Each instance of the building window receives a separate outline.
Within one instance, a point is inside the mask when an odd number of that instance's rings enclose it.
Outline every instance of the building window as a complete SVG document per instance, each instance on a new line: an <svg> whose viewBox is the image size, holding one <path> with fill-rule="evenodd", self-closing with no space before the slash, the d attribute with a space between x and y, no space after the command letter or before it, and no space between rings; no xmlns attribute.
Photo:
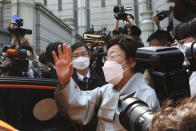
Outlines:
<svg viewBox="0 0 196 131"><path fill-rule="evenodd" d="M62 0L58 0L58 11L62 11Z"/></svg>
<svg viewBox="0 0 196 131"><path fill-rule="evenodd" d="M44 0L44 5L47 6L47 0Z"/></svg>
<svg viewBox="0 0 196 131"><path fill-rule="evenodd" d="M117 0L117 5L121 5L121 0Z"/></svg>
<svg viewBox="0 0 196 131"><path fill-rule="evenodd" d="M101 0L101 7L105 7L105 0Z"/></svg>

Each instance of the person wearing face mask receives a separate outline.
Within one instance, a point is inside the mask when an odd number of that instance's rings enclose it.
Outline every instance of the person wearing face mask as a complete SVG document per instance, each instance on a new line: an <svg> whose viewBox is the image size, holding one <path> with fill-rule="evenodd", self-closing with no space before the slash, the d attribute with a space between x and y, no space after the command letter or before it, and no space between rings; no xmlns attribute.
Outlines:
<svg viewBox="0 0 196 131"><path fill-rule="evenodd" d="M54 51L53 54L59 83L55 92L55 97L58 108L62 116L71 118L71 119L83 124L86 125L92 121L92 120L97 118L98 122L96 130L99 131L126 131L121 125L119 121L119 116L120 110L118 107L118 101L128 97L135 97L140 99L147 103L147 104L153 111L157 111L160 106L156 95L154 90L145 83L144 77L142 73L138 72L138 68L136 66L136 60L135 62L136 52L137 48L141 47L142 43L137 42L126 35L118 35L113 37L108 44L108 48L106 60L103 67L103 71L105 76L106 82L110 82L107 84L90 91L81 91L80 89L71 77L73 72L73 64L71 61L71 57L72 55L70 47L63 45L63 52L60 45L58 48L58 57Z"/></svg>
<svg viewBox="0 0 196 131"><path fill-rule="evenodd" d="M192 20L185 23L181 24L178 25L175 31L176 33L175 37L176 37L177 40L178 38L178 42L177 46L184 54L185 55L186 50L192 46L190 45L194 42L196 42L196 18L192 19ZM195 97L196 95L196 71L191 71L189 70L188 73L190 77L189 76L189 81L191 97ZM188 61L186 57L185 58L183 65L187 68L189 69L190 66L191 66L189 61Z"/></svg>
<svg viewBox="0 0 196 131"><path fill-rule="evenodd" d="M95 70L91 65L90 67L90 60L89 49L86 44L79 42L77 42L71 46L72 54L71 58L72 60L73 66L74 68L72 77L81 90L91 90L95 88L103 85L106 84L105 79L102 74L101 74Z"/></svg>

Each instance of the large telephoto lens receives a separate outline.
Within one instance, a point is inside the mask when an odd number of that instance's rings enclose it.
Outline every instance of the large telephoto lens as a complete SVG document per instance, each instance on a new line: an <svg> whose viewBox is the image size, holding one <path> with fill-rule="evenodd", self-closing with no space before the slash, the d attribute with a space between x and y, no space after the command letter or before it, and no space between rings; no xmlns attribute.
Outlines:
<svg viewBox="0 0 196 131"><path fill-rule="evenodd" d="M149 126L150 122L151 121L153 117L153 113L151 109L150 109L146 103L136 98L128 98L122 101L121 100L120 106L120 110L121 108L119 119L122 126L129 131L147 131L149 130Z"/></svg>

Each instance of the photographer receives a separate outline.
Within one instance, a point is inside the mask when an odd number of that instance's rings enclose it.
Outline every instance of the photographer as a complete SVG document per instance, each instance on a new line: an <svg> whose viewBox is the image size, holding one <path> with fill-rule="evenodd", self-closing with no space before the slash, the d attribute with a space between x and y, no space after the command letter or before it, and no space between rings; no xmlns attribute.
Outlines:
<svg viewBox="0 0 196 131"><path fill-rule="evenodd" d="M167 47L171 46L174 41L172 37L167 31L161 30L157 30L157 31L153 33L148 37L147 42L149 42L149 46L169 46Z"/></svg>
<svg viewBox="0 0 196 131"><path fill-rule="evenodd" d="M133 16L130 14L123 13L123 15L120 11L120 13L118 12L117 14L116 12L114 16L116 20L113 30L113 36L121 34L125 34L129 35L134 39L137 41L141 41L140 37L141 33L141 29L137 26L136 25L133 21ZM121 27L119 27L119 20L124 20L122 21L126 23L125 24L123 28ZM115 6L114 8L114 13L115 11ZM125 16L127 18L124 18ZM121 18L122 16L123 18Z"/></svg>
<svg viewBox="0 0 196 131"><path fill-rule="evenodd" d="M8 30L10 33L12 37L12 42L11 40L12 48L21 49L25 49L29 51L28 54L29 62L28 77L33 77L31 78L37 77L35 78L40 78L41 76L40 64L38 60L38 57L33 50L32 46L31 46L29 41L28 40L25 36L25 34L31 34L31 31L26 29L20 28L22 27L19 27L23 25L22 20L22 19L17 18L20 20L16 20L15 19L16 23L11 23L8 28Z"/></svg>
<svg viewBox="0 0 196 131"><path fill-rule="evenodd" d="M8 28L8 31L10 31L12 38L11 45L12 43L13 47L18 48L20 44L26 45L31 47L31 46L28 40L25 36L26 35L22 36L17 36L17 34L15 34L15 33L11 31L14 27L14 25L15 24L11 23Z"/></svg>
<svg viewBox="0 0 196 131"><path fill-rule="evenodd" d="M161 30L160 21L161 21L170 15L171 11L172 10L165 11L167 10L163 10L161 11L157 14L152 17L152 19L155 24L157 28L157 30ZM173 17L172 16L172 18L173 18ZM170 24L170 23L169 22L169 24Z"/></svg>
<svg viewBox="0 0 196 131"><path fill-rule="evenodd" d="M59 83L55 93L56 102L59 108L59 112L65 117L69 116L71 119L83 124L86 125L92 121L93 116L97 116L99 120L97 127L97 131L108 130L126 130L120 125L118 117L119 113L117 109L119 99L123 99L127 97L136 97L146 102L153 111L156 111L159 107L159 103L156 96L154 90L145 83L144 78L142 73L139 73L136 67L135 57L137 48L143 45L139 42L135 41L128 36L124 35L120 35L112 38L108 45L107 60L104 65L103 69L106 81L110 83L90 91L81 91L71 78L73 71L73 65L71 62L71 49L64 44L62 53L61 46L58 47L58 58L55 52L53 52Z"/></svg>
<svg viewBox="0 0 196 131"><path fill-rule="evenodd" d="M2 77L12 76L27 77L28 69L29 62L27 58L27 51L24 49L17 49L19 50L13 49L8 49L7 51L7 55L5 57L3 63L0 65L1 71L2 69L1 76Z"/></svg>
<svg viewBox="0 0 196 131"><path fill-rule="evenodd" d="M196 19L194 19L190 21L179 25L177 26L175 31L176 33L175 38L176 36L177 42L172 46L177 46L184 54L186 56L186 50L189 48L191 48L191 44L194 42L196 42ZM191 98L192 97L196 96L196 86L195 82L196 76L195 67L194 69L195 64L194 60L190 60L193 62L191 63L188 57L185 57L185 60L183 64L185 67L189 69L189 75L190 73L189 82L191 94ZM194 54L190 58L195 59L194 56ZM194 47L193 50L195 47L194 45ZM194 51L192 52L194 53Z"/></svg>

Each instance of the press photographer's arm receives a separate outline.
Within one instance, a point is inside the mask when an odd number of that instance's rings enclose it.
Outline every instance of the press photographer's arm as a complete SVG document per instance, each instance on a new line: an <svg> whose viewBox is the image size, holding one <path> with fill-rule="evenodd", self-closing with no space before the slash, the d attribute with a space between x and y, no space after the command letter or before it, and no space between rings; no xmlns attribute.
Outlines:
<svg viewBox="0 0 196 131"><path fill-rule="evenodd" d="M11 44L16 47L20 46L18 45L18 41L19 42L25 45L30 46L31 46L29 41L28 40L25 36L26 35L22 36L19 36L17 39L17 36L13 33L10 32L12 37L12 39ZM9 28L12 29L13 29L13 24L10 24Z"/></svg>

